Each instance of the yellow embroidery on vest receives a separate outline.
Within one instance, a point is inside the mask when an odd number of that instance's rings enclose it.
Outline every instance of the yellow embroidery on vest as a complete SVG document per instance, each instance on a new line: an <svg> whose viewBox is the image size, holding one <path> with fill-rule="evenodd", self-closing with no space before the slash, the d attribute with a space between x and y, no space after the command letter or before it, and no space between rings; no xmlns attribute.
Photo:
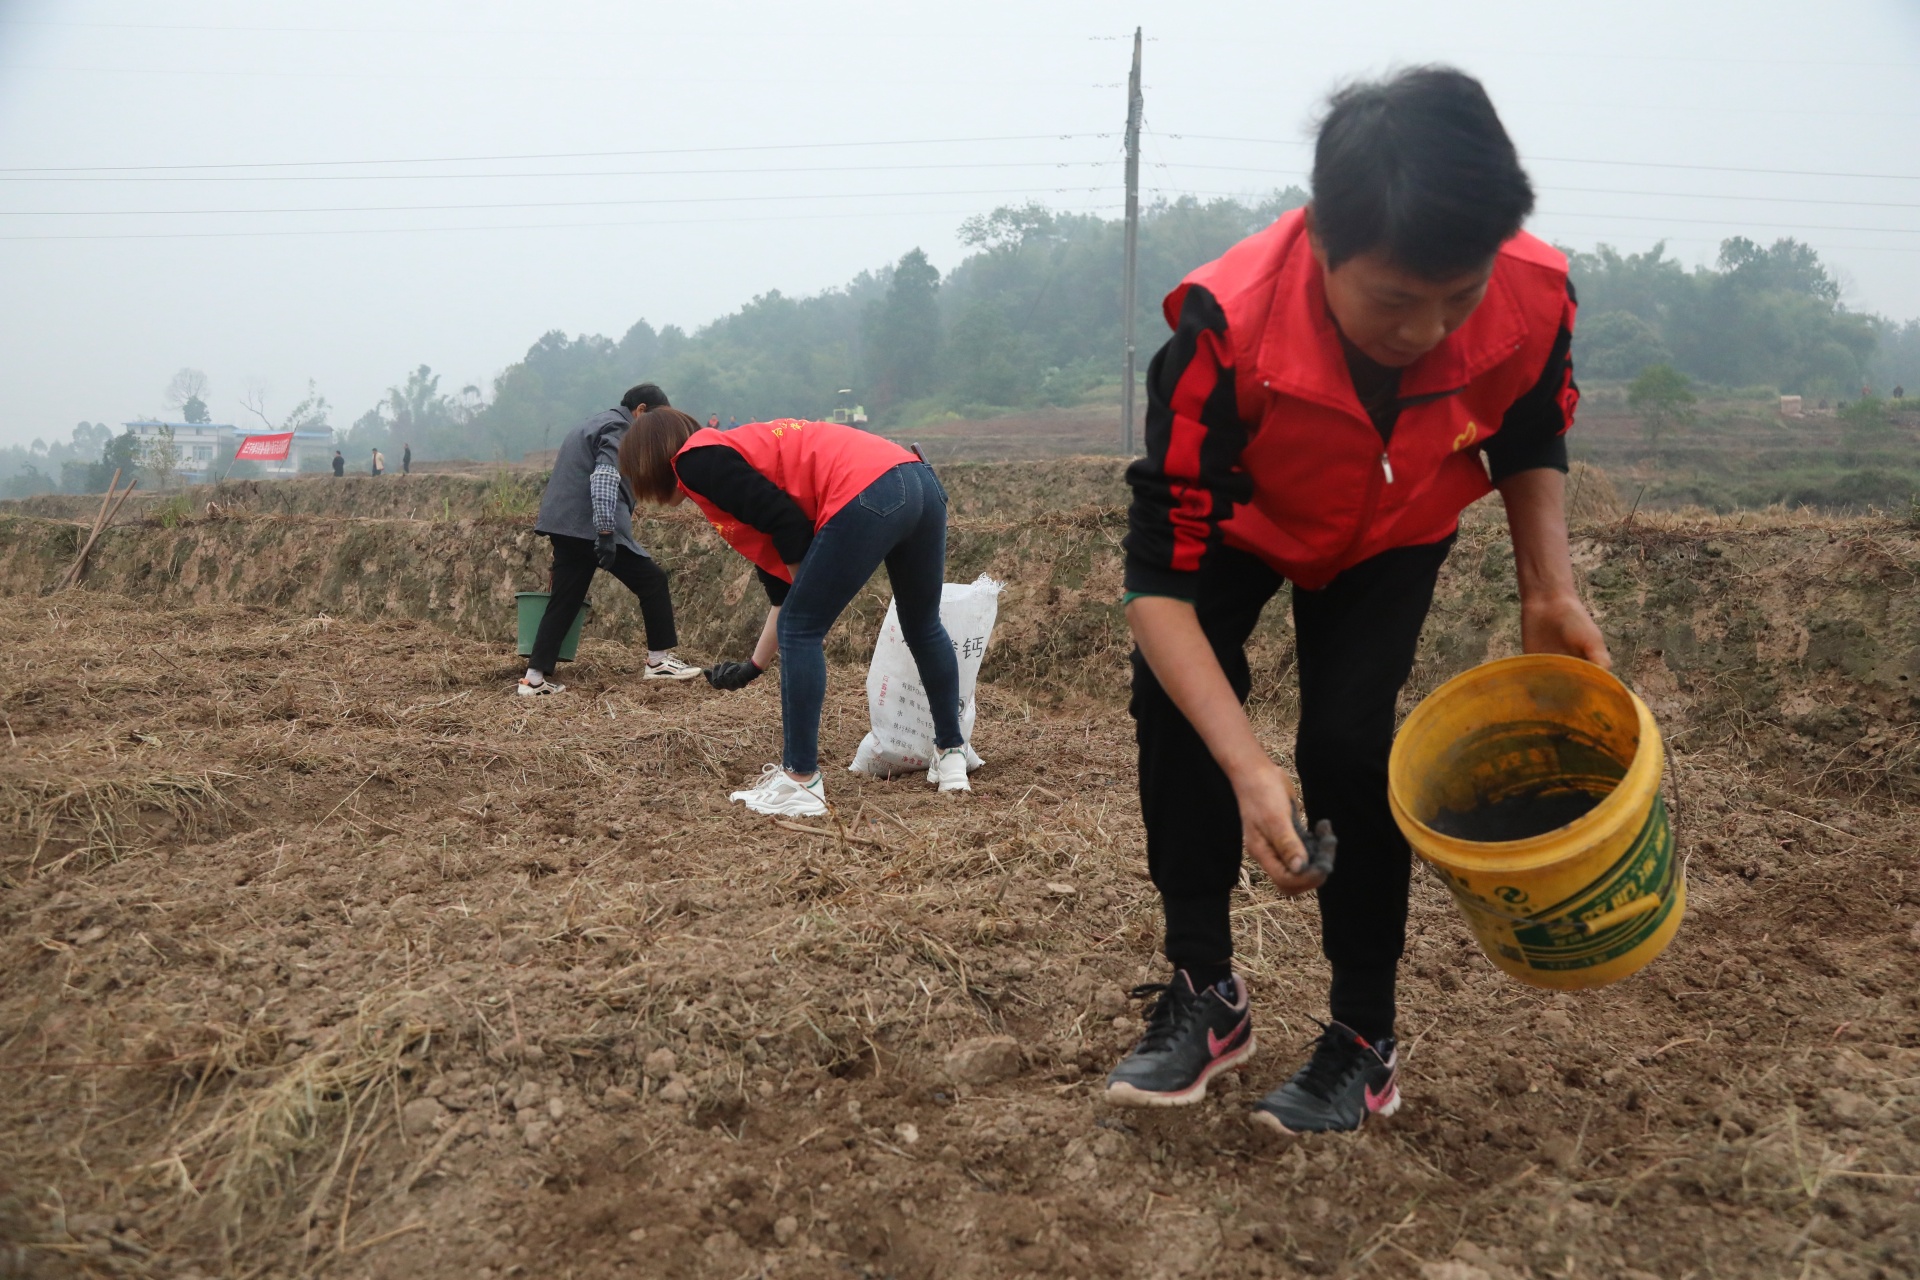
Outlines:
<svg viewBox="0 0 1920 1280"><path fill-rule="evenodd" d="M1479 427L1475 422L1469 420L1462 432L1452 443L1451 450L1457 452L1474 443L1478 439Z"/></svg>

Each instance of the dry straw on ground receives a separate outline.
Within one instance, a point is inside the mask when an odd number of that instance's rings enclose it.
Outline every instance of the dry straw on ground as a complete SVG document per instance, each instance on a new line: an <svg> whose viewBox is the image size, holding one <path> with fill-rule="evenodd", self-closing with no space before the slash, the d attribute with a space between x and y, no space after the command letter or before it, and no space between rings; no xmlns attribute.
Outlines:
<svg viewBox="0 0 1920 1280"><path fill-rule="evenodd" d="M18 676L0 699L7 721L0 1063L13 1087L0 1100L0 1265L26 1274L300 1276L1170 1275L1173 1259L1217 1275L1908 1275L1920 1266L1920 1145L1911 1083L1920 1072L1920 886L1914 847L1915 534L1892 522L1648 517L1585 522L1576 548L1623 672L1656 708L1671 746L1670 797L1691 879L1691 918L1668 956L1634 981L1578 997L1520 988L1481 960L1443 896L1419 881L1403 982L1408 1110L1355 1140L1271 1145L1243 1123L1251 1098L1286 1075L1324 1010L1315 911L1250 881L1234 908L1263 1044L1246 1081L1179 1115L1108 1111L1096 1085L1138 1026L1128 987L1157 976L1155 910L1142 859L1112 586L1116 523L1100 511L1025 526L985 512L958 529L956 578L991 568L1014 581L983 689L975 795L829 773L834 819L783 826L746 817L723 798L777 751L777 690L770 678L732 695L642 682L639 654L603 630L589 636L562 700L513 700L508 647L375 610L368 617L294 602L161 603L94 590L16 599L0 626ZM1494 530L1475 523L1452 556L1411 694L1514 643L1510 554ZM1285 758L1292 649L1280 607L1256 638L1257 725ZM847 759L865 726L858 666L841 664L824 724L828 759ZM719 584L687 583L698 658L726 656L735 623ZM835 642L844 658L869 644L877 594ZM245 515L220 527L271 553L276 526Z"/></svg>

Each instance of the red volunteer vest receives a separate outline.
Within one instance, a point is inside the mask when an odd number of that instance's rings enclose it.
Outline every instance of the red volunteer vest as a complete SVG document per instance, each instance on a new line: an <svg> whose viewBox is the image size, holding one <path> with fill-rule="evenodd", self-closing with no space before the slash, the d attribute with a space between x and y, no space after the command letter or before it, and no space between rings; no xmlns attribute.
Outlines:
<svg viewBox="0 0 1920 1280"><path fill-rule="evenodd" d="M1358 399L1325 298L1323 273L1311 252L1302 211L1294 211L1189 275L1162 304L1169 325L1176 325L1187 286L1207 287L1225 312L1229 350L1220 359L1234 367L1239 414L1252 430L1238 467L1253 478L1253 495L1221 526L1226 543L1259 556L1296 584L1317 590L1342 570L1390 548L1436 542L1457 530L1460 511L1492 489L1476 446L1497 430L1507 409L1540 379L1560 327L1572 324L1565 256L1524 231L1501 247L1485 299L1468 321L1401 375L1402 408L1386 448ZM1562 408L1570 422L1577 393L1570 383L1562 392ZM1173 466L1182 443L1176 436L1168 451Z"/></svg>
<svg viewBox="0 0 1920 1280"><path fill-rule="evenodd" d="M705 427L690 437L680 452L718 444L737 451L753 468L794 500L818 531L865 488L896 465L918 460L912 452L883 438L848 425L788 419L742 425L727 432ZM727 543L753 563L782 580L792 582L791 573L775 551L772 538L722 512L701 495L683 489Z"/></svg>

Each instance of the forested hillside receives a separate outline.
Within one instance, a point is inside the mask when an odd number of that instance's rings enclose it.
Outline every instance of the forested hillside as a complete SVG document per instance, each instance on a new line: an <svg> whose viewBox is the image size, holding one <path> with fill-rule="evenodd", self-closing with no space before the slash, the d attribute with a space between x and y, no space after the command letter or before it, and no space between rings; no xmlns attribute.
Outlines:
<svg viewBox="0 0 1920 1280"><path fill-rule="evenodd" d="M680 408L745 421L779 415L825 415L844 387L882 423L903 423L944 415L979 416L1010 408L1076 404L1103 393L1117 401L1122 224L1117 220L1052 212L1032 204L970 218L960 232L971 251L944 280L919 248L838 288L800 299L772 291L693 333L639 320L620 338L550 332L496 379L490 403L473 409L430 388L431 370L418 369L383 404L357 421L348 439L358 449L407 437L424 456L511 457L552 445L557 433L607 404L610 395L644 377L660 382ZM1158 301L1186 272L1305 200L1304 192L1290 188L1261 203L1184 200L1145 211L1140 240L1140 332L1158 345Z"/></svg>
<svg viewBox="0 0 1920 1280"><path fill-rule="evenodd" d="M745 421L781 414L825 415L847 387L882 426L1117 398L1122 223L1115 219L1055 212L1031 204L973 217L960 230L971 252L943 279L918 247L841 287L803 298L772 291L692 333L639 320L620 338L550 332L496 379L490 400L442 395L424 367L355 425L348 439L357 448L409 438L424 456L511 457L552 445L558 432L605 405L615 391L643 377L655 379L689 412ZM1811 247L1790 239L1767 247L1738 237L1724 242L1716 265L1689 270L1659 247L1626 256L1607 246L1570 253L1583 312L1576 359L1588 381L1630 380L1651 364L1670 364L1703 385L1843 398L1920 380L1920 321L1901 324L1846 309L1839 285ZM1145 210L1140 243L1140 329L1147 352L1160 341L1159 301L1184 273L1306 199L1291 187L1260 203L1184 199Z"/></svg>
<svg viewBox="0 0 1920 1280"><path fill-rule="evenodd" d="M1119 399L1121 221L1027 205L974 216L959 229L969 253L943 278L919 247L838 287L802 298L771 291L693 332L639 319L619 338L549 332L485 388L443 388L432 369L418 365L340 436L351 455L410 442L418 458L512 459L556 444L561 431L614 402L623 387L652 378L696 416L748 421L778 415L826 415L843 387L885 428ZM1724 242L1714 266L1687 269L1659 245L1641 254L1569 250L1581 306L1576 365L1588 386L1630 381L1651 366L1669 365L1696 383L1752 398L1782 392L1844 400L1902 385L1920 390L1920 320L1901 323L1846 308L1840 285L1812 247L1787 238L1766 247L1738 236ZM1144 360L1161 341L1160 298L1187 272L1307 198L1290 187L1260 202L1183 199L1144 210L1140 242L1139 330ZM0 451L0 491L12 495L101 484L127 452L126 442L83 423L73 441Z"/></svg>

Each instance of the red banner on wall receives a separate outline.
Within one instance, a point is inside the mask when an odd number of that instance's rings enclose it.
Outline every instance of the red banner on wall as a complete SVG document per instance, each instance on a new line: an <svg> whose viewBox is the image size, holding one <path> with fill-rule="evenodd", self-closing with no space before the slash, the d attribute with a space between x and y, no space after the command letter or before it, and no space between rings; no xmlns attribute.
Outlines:
<svg viewBox="0 0 1920 1280"><path fill-rule="evenodd" d="M288 433L251 435L242 441L235 456L236 460L278 461L288 458L295 433Z"/></svg>

